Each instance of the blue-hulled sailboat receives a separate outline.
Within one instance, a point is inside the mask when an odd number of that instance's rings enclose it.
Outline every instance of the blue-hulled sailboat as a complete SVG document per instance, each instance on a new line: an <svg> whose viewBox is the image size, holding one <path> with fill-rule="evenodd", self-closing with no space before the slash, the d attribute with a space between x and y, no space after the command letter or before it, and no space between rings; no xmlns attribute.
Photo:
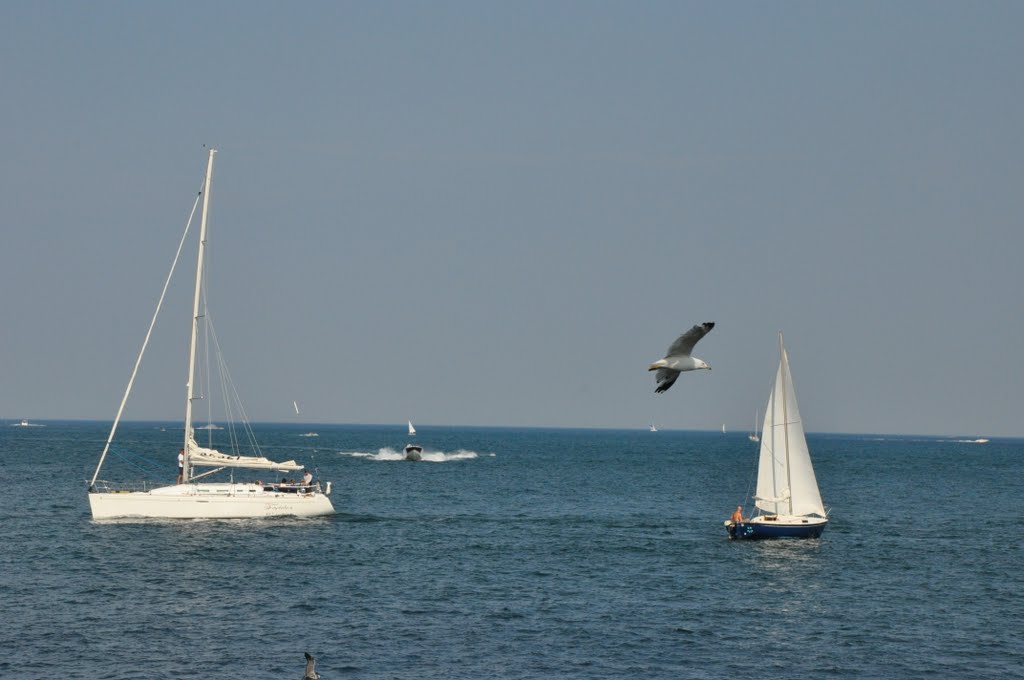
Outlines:
<svg viewBox="0 0 1024 680"><path fill-rule="evenodd" d="M789 367L788 356L779 332L780 361L775 381L768 402L761 435L757 485L754 499L758 514L750 519L735 518L725 522L730 538L741 539L786 538L819 538L828 522L827 513L822 502L807 445Z"/></svg>

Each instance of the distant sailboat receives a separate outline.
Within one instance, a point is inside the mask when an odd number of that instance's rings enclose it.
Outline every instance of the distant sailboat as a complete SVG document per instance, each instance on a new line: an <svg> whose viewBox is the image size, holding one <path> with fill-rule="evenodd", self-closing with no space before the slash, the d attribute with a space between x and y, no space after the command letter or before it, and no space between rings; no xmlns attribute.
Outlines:
<svg viewBox="0 0 1024 680"><path fill-rule="evenodd" d="M758 434L757 425L759 413L755 409L755 415L754 428L752 432L748 437L749 440L753 442L759 442L760 438Z"/></svg>
<svg viewBox="0 0 1024 680"><path fill-rule="evenodd" d="M724 423L723 423L721 427L721 432L722 434L726 434L726 427Z"/></svg>
<svg viewBox="0 0 1024 680"><path fill-rule="evenodd" d="M408 421L408 436L412 436L416 435L416 431L411 421Z"/></svg>
<svg viewBox="0 0 1024 680"><path fill-rule="evenodd" d="M649 429L650 432L656 432L658 431L653 422L652 422Z"/></svg>
<svg viewBox="0 0 1024 680"><path fill-rule="evenodd" d="M293 400L293 404L294 410L296 415L300 415L300 411L296 401Z"/></svg>
<svg viewBox="0 0 1024 680"><path fill-rule="evenodd" d="M828 521L817 484L806 441L789 367L788 356L779 333L780 361L775 380L768 402L761 436L755 505L762 513L750 519L730 520L724 523L731 538L819 538Z"/></svg>

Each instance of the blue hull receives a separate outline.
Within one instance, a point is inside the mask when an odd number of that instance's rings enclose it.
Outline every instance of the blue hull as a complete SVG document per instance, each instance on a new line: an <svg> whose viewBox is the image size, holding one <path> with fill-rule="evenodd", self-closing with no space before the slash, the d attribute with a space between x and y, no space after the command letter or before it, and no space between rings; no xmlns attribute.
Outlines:
<svg viewBox="0 0 1024 680"><path fill-rule="evenodd" d="M825 523L805 525L801 524L779 524L740 522L727 527L730 538L739 539L803 538L819 538L824 530Z"/></svg>

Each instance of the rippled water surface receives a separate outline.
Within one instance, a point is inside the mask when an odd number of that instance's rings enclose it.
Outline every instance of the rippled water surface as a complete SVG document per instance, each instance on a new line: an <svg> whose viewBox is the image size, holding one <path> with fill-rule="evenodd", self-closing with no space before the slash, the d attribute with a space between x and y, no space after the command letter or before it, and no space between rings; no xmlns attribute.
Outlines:
<svg viewBox="0 0 1024 680"><path fill-rule="evenodd" d="M684 432L438 428L417 424L424 462L401 462L405 427L316 426L319 437L302 437L312 426L262 426L256 430L266 454L316 465L319 478L333 481L336 516L311 520L92 522L85 491L109 424L51 423L35 428L0 426L1 476L7 493L0 507L5 539L0 562L0 676L24 678L301 678L306 649L315 655L323 678L851 678L1024 678L1024 553L1018 516L1024 476L1024 442L1000 440L979 444L932 438L811 435L809 441L825 503L833 517L821 541L729 542L721 523L751 488L756 451L744 435ZM118 456L103 470L105 479L133 479L141 475L122 458L140 453L157 478L171 484L180 435L171 425L125 425Z"/></svg>

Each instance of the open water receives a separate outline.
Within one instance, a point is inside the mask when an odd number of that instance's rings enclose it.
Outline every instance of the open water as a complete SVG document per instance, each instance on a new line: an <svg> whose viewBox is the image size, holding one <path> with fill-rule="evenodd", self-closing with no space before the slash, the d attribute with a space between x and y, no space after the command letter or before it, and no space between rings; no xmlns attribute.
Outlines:
<svg viewBox="0 0 1024 680"><path fill-rule="evenodd" d="M1024 555L1020 514L1024 468L1024 440L997 440L980 445L939 438L809 435L810 448L831 522L820 541L730 542L721 523L750 490L757 453L744 434L420 427L418 441L429 450L424 463L401 462L397 453L408 440L403 427L259 426L264 452L312 464L322 480L333 480L336 517L301 520L93 522L85 491L109 424L51 423L35 428L0 426L3 543L0 564L0 677L25 678L301 678L307 649L326 678L1023 678L1024 669ZM180 432L171 425L127 424L118 441L155 463L156 476L173 483ZM138 473L116 457L103 471L106 479L133 479ZM320 437L298 436L313 428Z"/></svg>

